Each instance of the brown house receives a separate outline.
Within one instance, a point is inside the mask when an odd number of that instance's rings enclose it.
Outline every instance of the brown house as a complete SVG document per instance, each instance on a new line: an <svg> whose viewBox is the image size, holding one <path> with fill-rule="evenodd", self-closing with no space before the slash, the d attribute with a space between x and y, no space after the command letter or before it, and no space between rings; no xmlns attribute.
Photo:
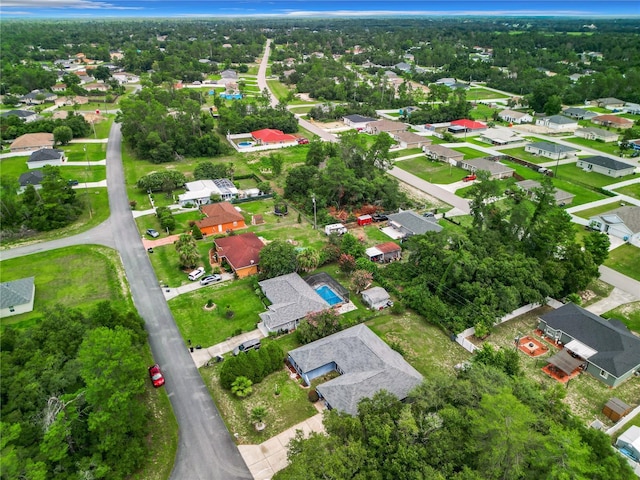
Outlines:
<svg viewBox="0 0 640 480"><path fill-rule="evenodd" d="M11 152L38 150L44 148L52 148L54 145L53 133L31 133L29 134L25 134L17 138L11 143L10 148Z"/></svg>
<svg viewBox="0 0 640 480"><path fill-rule="evenodd" d="M201 211L207 217L195 223L204 235L208 235L226 232L246 227L244 217L228 202L221 202L202 206Z"/></svg>
<svg viewBox="0 0 640 480"><path fill-rule="evenodd" d="M214 239L215 254L218 261L226 260L236 275L241 278L258 273L259 254L264 245L263 243L253 232Z"/></svg>
<svg viewBox="0 0 640 480"><path fill-rule="evenodd" d="M626 118L615 115L605 114L607 115L602 115L592 118L591 121L595 124L609 127L620 128L631 128L634 122Z"/></svg>
<svg viewBox="0 0 640 480"><path fill-rule="evenodd" d="M382 263L389 262L400 259L402 250L400 246L393 242L384 242L386 243L379 244L373 247L368 248L365 253L371 261L378 262Z"/></svg>

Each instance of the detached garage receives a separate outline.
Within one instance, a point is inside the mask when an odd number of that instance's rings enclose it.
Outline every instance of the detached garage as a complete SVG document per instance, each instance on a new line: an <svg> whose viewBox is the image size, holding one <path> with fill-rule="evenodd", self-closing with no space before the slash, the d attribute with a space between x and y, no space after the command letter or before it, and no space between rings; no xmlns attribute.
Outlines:
<svg viewBox="0 0 640 480"><path fill-rule="evenodd" d="M388 293L384 288L380 287L374 287L367 290L365 290L361 293L363 302L370 308L374 310L379 310L384 308L390 305L390 297Z"/></svg>

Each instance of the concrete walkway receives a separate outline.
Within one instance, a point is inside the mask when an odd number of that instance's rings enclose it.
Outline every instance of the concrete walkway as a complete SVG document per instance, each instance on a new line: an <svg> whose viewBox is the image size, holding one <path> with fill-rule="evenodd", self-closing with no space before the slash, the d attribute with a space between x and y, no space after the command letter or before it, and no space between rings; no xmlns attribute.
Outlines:
<svg viewBox="0 0 640 480"><path fill-rule="evenodd" d="M213 286L221 284L227 281L232 281L234 278L234 274L230 273L221 273L222 280L206 286L200 285L200 281L195 281L175 288L167 287L163 287L163 293L167 301L172 299L182 294L194 291L203 288L210 288Z"/></svg>
<svg viewBox="0 0 640 480"><path fill-rule="evenodd" d="M77 185L75 185L71 188L75 189L94 188L108 187L107 186L107 181L106 179L98 182L82 182Z"/></svg>
<svg viewBox="0 0 640 480"><path fill-rule="evenodd" d="M205 348L195 349L191 354L193 360L197 368L204 366L209 360L214 359L218 356L222 356L231 352L238 345L248 340L265 337L263 333L258 329L232 337L230 337L221 343Z"/></svg>
<svg viewBox="0 0 640 480"><path fill-rule="evenodd" d="M311 432L325 432L321 414L320 413L296 425L273 437L259 445L239 445L238 447L241 454L255 480L268 480L272 478L275 473L285 468L288 464L287 455L287 449L289 441L294 438L297 430L301 430L307 438Z"/></svg>

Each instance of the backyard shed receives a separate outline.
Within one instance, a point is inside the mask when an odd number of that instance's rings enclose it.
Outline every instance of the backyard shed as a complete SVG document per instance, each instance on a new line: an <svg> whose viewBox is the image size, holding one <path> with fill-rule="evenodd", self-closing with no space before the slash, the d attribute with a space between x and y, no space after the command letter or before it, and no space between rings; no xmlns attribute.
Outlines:
<svg viewBox="0 0 640 480"><path fill-rule="evenodd" d="M390 301L390 297L388 293L384 288L380 287L372 287L372 288L365 290L361 293L363 302L371 309L378 310L387 307Z"/></svg>
<svg viewBox="0 0 640 480"><path fill-rule="evenodd" d="M616 422L628 414L632 409L631 407L618 398L613 397L606 403L602 411L603 414L613 421Z"/></svg>
<svg viewBox="0 0 640 480"><path fill-rule="evenodd" d="M357 217L357 223L359 226L370 225L372 222L373 221L371 215L364 215Z"/></svg>

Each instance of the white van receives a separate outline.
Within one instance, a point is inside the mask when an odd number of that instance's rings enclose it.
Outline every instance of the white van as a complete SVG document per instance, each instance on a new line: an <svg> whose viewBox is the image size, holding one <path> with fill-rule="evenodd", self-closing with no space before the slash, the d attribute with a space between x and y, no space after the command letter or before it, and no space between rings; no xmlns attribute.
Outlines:
<svg viewBox="0 0 640 480"><path fill-rule="evenodd" d="M188 274L188 276L189 280L194 281L203 276L205 271L204 267L200 267Z"/></svg>

